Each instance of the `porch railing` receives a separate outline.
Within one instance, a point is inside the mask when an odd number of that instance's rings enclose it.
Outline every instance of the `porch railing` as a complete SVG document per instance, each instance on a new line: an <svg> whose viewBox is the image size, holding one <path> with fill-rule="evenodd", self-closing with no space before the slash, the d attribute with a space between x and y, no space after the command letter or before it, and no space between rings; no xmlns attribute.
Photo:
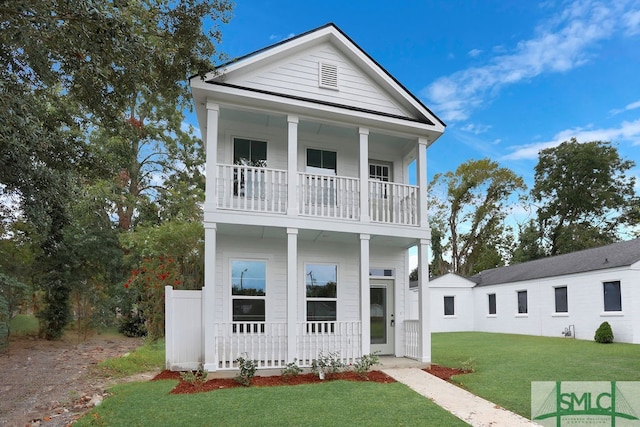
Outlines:
<svg viewBox="0 0 640 427"><path fill-rule="evenodd" d="M287 324L283 322L276 323L270 322L230 322L215 324L215 331L217 354L216 362L220 370L239 369L235 361L239 356L257 361L258 369L273 368L282 368L286 364L287 336Z"/></svg>
<svg viewBox="0 0 640 427"><path fill-rule="evenodd" d="M343 219L359 219L360 212L359 207L360 202L359 197L359 179L354 178L304 173L299 173L298 190L299 188L299 213L307 215Z"/></svg>
<svg viewBox="0 0 640 427"><path fill-rule="evenodd" d="M258 369L282 368L286 365L287 351L287 324L283 322L229 322L216 324L215 329L217 356L216 364L220 370L228 370L239 369L235 360L240 356L257 361ZM332 353L337 355L345 364L354 363L361 354L361 324L358 320L351 322L303 322L297 324L297 343L298 347L297 362L300 366L308 367L321 352L325 355Z"/></svg>
<svg viewBox="0 0 640 427"><path fill-rule="evenodd" d="M302 366L311 366L313 359L317 358L321 351L325 356L331 353L336 354L345 364L354 363L357 358L361 356L361 322L357 321L347 322L308 322L298 323L297 337L298 353L298 363Z"/></svg>
<svg viewBox="0 0 640 427"><path fill-rule="evenodd" d="M419 350L420 326L418 320L404 320L405 350L405 356L409 358L418 359L419 357Z"/></svg>
<svg viewBox="0 0 640 427"><path fill-rule="evenodd" d="M372 221L376 222L409 225L418 225L418 187L409 185L373 180L369 180L369 208Z"/></svg>
<svg viewBox="0 0 640 427"><path fill-rule="evenodd" d="M218 207L222 209L232 209L248 211L282 213L286 212L287 198L287 171L267 168L238 165L231 165L217 164Z"/></svg>

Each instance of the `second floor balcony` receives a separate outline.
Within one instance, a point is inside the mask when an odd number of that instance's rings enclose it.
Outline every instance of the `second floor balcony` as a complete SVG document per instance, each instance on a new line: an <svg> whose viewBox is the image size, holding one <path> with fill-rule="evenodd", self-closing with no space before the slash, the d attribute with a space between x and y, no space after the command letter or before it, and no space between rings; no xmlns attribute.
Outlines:
<svg viewBox="0 0 640 427"><path fill-rule="evenodd" d="M262 213L287 214L293 204L297 215L319 217L330 219L360 221L363 212L367 212L371 222L411 226L419 226L419 190L417 186L396 183L375 179L369 179L363 188L358 178L343 176L298 172L294 180L290 180L287 170L241 165L217 164L216 171L216 193L215 201L217 209ZM367 198L360 197L364 187ZM295 182L294 188L290 188L290 182ZM364 199L366 206L365 210L362 205Z"/></svg>

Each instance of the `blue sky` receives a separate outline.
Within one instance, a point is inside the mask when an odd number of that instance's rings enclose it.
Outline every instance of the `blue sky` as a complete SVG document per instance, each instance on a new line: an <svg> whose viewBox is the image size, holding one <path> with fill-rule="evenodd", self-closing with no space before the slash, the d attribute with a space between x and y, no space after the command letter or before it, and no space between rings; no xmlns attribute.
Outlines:
<svg viewBox="0 0 640 427"><path fill-rule="evenodd" d="M528 185L532 184L538 150L575 137L580 141L604 140L614 142L623 157L640 163L640 1L504 1L326 1L318 2L237 0L231 23L222 26L223 40L220 49L232 59L331 22L338 26L447 124L446 132L428 151L429 176L454 169L465 160L489 157L524 177ZM640 164L632 170L633 175L640 177Z"/></svg>

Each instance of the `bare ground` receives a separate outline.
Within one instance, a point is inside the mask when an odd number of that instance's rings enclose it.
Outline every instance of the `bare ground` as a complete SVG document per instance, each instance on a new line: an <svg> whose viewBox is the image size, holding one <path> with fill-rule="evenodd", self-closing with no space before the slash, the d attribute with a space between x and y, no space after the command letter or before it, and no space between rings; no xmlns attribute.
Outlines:
<svg viewBox="0 0 640 427"><path fill-rule="evenodd" d="M105 388L113 385L115 381L99 377L90 368L105 359L123 355L142 345L142 339L111 335L97 335L81 342L72 334L59 341L49 341L28 337L12 338L8 351L0 354L0 426L30 426L59 427L69 425L92 407L105 396Z"/></svg>

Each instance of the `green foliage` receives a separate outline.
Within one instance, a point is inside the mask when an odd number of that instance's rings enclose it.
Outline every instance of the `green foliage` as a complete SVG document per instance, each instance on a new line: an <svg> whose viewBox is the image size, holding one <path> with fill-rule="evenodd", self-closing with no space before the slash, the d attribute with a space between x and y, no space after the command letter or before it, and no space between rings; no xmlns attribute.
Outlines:
<svg viewBox="0 0 640 427"><path fill-rule="evenodd" d="M330 352L326 355L320 350L317 359L312 359L311 372L317 375L321 378L323 378L324 374L334 374L340 372L345 366L340 357L338 352Z"/></svg>
<svg viewBox="0 0 640 427"><path fill-rule="evenodd" d="M285 379L296 377L302 372L302 369L298 366L297 361L297 359L294 359L293 362L288 363L284 369L282 371L282 377Z"/></svg>
<svg viewBox="0 0 640 427"><path fill-rule="evenodd" d="M487 159L470 160L462 164L453 172L435 175L430 185L430 202L432 229L437 230L442 239L441 244L441 253L445 250L452 252L450 271L463 275L471 275L481 270L504 265L505 258L511 247L510 232L504 221L511 208L515 204L514 197L526 188L523 179L507 168L501 168L497 163ZM446 266L442 264L439 269L444 270Z"/></svg>
<svg viewBox="0 0 640 427"><path fill-rule="evenodd" d="M203 366L201 363L196 371L185 371L180 373L182 380L183 380L191 384L202 384L207 381L208 371L204 370Z"/></svg>
<svg viewBox="0 0 640 427"><path fill-rule="evenodd" d="M164 340L159 340L154 342L148 341L134 351L119 357L108 359L98 364L93 370L98 376L113 378L124 378L135 374L164 369L165 365L165 345Z"/></svg>
<svg viewBox="0 0 640 427"><path fill-rule="evenodd" d="M147 330L145 326L145 322L144 318L140 315L139 311L134 309L131 315L127 316L123 316L120 320L118 326L118 331L124 335L128 337L142 337L147 335Z"/></svg>
<svg viewBox="0 0 640 427"><path fill-rule="evenodd" d="M473 358L469 358L465 360L460 364L460 369L465 372L471 373L475 372L476 360Z"/></svg>
<svg viewBox="0 0 640 427"><path fill-rule="evenodd" d="M233 361L239 366L239 372L234 378L235 381L245 386L250 386L257 369L257 360L250 360L245 352L245 357L239 357Z"/></svg>
<svg viewBox="0 0 640 427"><path fill-rule="evenodd" d="M519 240L517 245L513 252L511 263L519 263L533 260L541 258L545 256L545 252L541 240L541 233L534 220L530 220L526 225L520 227L519 234Z"/></svg>
<svg viewBox="0 0 640 427"><path fill-rule="evenodd" d="M608 142L596 141L581 143L574 138L555 147L542 150L535 168L535 184L531 192L532 199L538 204L537 216L549 255L556 255L608 244L616 241L622 228L635 225L633 213L639 202L634 190L635 177L626 174L636 165L631 161L621 159L616 148Z"/></svg>
<svg viewBox="0 0 640 427"><path fill-rule="evenodd" d="M10 331L13 336L37 336L39 332L39 323L37 318L32 315L18 314L11 320L10 325Z"/></svg>
<svg viewBox="0 0 640 427"><path fill-rule="evenodd" d="M606 344L613 343L614 337L612 329L609 323L605 321L598 327L596 331L594 336L594 340L598 343Z"/></svg>
<svg viewBox="0 0 640 427"><path fill-rule="evenodd" d="M373 365L379 364L379 358L375 352L374 354L364 355L357 359L353 365L353 369L356 374L363 378L366 378L368 372Z"/></svg>

